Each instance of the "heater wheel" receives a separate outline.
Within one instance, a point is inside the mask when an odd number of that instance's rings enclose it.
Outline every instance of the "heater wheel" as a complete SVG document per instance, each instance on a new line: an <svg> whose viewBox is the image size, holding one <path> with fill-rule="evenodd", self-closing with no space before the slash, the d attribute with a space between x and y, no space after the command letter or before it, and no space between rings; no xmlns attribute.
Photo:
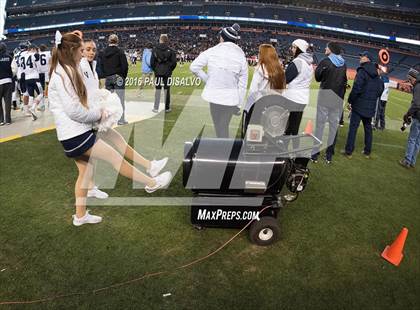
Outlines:
<svg viewBox="0 0 420 310"><path fill-rule="evenodd" d="M266 246L270 245L274 243L279 239L280 233L280 229L278 221L276 218L267 216L262 218L258 221L254 221L251 225L249 231L250 240L255 244L262 246Z"/></svg>

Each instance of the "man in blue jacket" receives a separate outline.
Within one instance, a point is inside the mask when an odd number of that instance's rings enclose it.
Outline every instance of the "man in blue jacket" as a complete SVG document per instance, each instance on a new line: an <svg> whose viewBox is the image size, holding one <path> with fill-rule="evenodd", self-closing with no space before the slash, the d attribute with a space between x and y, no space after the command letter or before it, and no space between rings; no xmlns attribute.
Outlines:
<svg viewBox="0 0 420 310"><path fill-rule="evenodd" d="M140 85L140 89L141 89L148 83L153 80L153 70L151 66L151 62L152 50L153 47L151 43L147 43L145 49L143 50L142 61L142 80Z"/></svg>
<svg viewBox="0 0 420 310"><path fill-rule="evenodd" d="M369 52L365 51L360 54L360 66L358 67L352 90L348 99L351 111L349 130L345 149L342 153L349 158L351 158L355 145L357 130L361 121L363 122L365 137L364 141L365 145L363 152L366 158L370 158L372 147L372 128L371 121L375 114L377 100L381 95L384 89L384 84L378 74L378 68L373 62L373 57Z"/></svg>

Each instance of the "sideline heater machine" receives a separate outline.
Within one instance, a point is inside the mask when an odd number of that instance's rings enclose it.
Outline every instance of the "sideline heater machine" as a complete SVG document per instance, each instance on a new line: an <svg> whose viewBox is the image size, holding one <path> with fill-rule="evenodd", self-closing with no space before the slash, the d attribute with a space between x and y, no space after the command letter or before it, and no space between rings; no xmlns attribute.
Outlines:
<svg viewBox="0 0 420 310"><path fill-rule="evenodd" d="M285 135L291 111L298 111L301 106L279 95L266 95L256 102L248 112L244 112L242 119L241 139L197 138L192 142L186 142L184 146L183 177L183 185L194 193L191 209L191 222L196 228L217 227L242 228L252 220L249 231L251 241L259 245L270 245L279 238L280 229L277 217L280 209L284 203L295 200L300 192L304 191L309 175L308 162L313 148L321 146L321 141L309 133L293 136ZM281 195L284 185L287 186Z"/></svg>

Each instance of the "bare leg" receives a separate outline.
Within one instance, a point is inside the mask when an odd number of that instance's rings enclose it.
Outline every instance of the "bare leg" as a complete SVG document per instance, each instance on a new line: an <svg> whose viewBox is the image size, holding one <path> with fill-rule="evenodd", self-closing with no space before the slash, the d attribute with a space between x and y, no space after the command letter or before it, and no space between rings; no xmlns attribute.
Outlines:
<svg viewBox="0 0 420 310"><path fill-rule="evenodd" d="M154 179L147 176L138 170L125 160L122 155L101 139L98 139L92 148L84 154L90 156L94 159L99 159L107 162L111 164L117 172L118 172L122 175L135 181L145 184L150 187L155 187L156 183Z"/></svg>
<svg viewBox="0 0 420 310"><path fill-rule="evenodd" d="M76 214L77 218L82 218L86 213L86 200L88 188L87 186L92 178L92 169L91 165L84 161L80 160L76 160L76 164L78 168L79 174L75 186L75 200Z"/></svg>
<svg viewBox="0 0 420 310"><path fill-rule="evenodd" d="M117 150L127 158L142 166L147 169L151 168L150 167L150 161L146 159L141 155L134 150L125 140L120 133L110 127L105 133L101 134L101 138L106 142L110 142L115 146Z"/></svg>
<svg viewBox="0 0 420 310"><path fill-rule="evenodd" d="M92 168L92 176L89 180L88 185L88 190L89 190L93 189L94 185L95 187L94 180L93 176L95 175L96 165L96 160L90 160L89 163L91 164Z"/></svg>

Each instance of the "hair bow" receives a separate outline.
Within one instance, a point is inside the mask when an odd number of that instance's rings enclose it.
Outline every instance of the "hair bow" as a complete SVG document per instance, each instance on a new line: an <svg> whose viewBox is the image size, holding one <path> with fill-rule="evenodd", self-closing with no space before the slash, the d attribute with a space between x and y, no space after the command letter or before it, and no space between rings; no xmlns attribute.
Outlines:
<svg viewBox="0 0 420 310"><path fill-rule="evenodd" d="M57 49L61 43L62 36L60 32L60 31L57 30L55 34L55 45Z"/></svg>

